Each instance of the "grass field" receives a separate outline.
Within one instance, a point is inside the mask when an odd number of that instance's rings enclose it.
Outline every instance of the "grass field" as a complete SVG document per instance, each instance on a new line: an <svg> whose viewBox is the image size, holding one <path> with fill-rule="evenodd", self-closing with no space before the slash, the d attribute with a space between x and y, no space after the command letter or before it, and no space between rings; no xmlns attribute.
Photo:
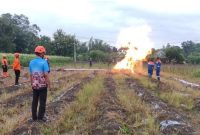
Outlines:
<svg viewBox="0 0 200 135"><path fill-rule="evenodd" d="M50 65L53 67L58 67L65 66L67 68L89 68L89 62L87 61L79 61L81 62L77 61L76 63L73 62L73 58L68 57L56 56L47 56L49 59ZM22 65L22 66L27 67L30 61L36 57L34 54L21 54L20 57L20 61ZM92 68L112 68L113 65L108 65L107 63L97 62L93 62ZM12 54L6 54L8 61L9 65L12 65L12 63L14 59L14 55ZM0 58L2 58L2 53L0 53Z"/></svg>
<svg viewBox="0 0 200 135"><path fill-rule="evenodd" d="M100 71L75 71L53 70L50 75L50 78L52 86L52 91L48 91L48 95L46 111L48 119L47 123L39 122L29 122L28 120L31 116L30 107L31 109L32 91L30 85L28 72L26 68L23 71L20 80L25 82L19 87L6 85L13 81L14 79L13 73L10 78L1 78L0 89L0 133L3 135L19 135L23 134L40 135L54 135L67 134L100 135L157 135L192 134L196 135L200 134L200 112L200 92L195 88L187 86L171 78L179 76L185 78L189 81L193 81L200 78L194 76L189 70L198 71L198 66L173 65L173 66L164 65L162 69L161 82L155 81L155 74L153 79L147 79L145 69L143 69L143 73L132 73L120 71L121 72L111 72L112 65L109 68L107 64L95 63L92 68L103 68L108 70ZM88 68L88 63L78 63L75 65L69 62L68 64L61 66L52 67L54 68ZM169 124L173 122L177 124Z"/></svg>

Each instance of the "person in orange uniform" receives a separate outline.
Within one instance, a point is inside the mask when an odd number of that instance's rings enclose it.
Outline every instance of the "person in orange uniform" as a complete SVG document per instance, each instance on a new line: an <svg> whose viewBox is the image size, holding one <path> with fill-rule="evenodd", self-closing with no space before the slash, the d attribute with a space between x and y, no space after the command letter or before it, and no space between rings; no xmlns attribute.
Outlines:
<svg viewBox="0 0 200 135"><path fill-rule="evenodd" d="M3 73L3 77L8 77L8 71L7 73L8 69L8 63L6 55L2 55L2 65Z"/></svg>
<svg viewBox="0 0 200 135"><path fill-rule="evenodd" d="M14 60L13 65L13 69L15 73L15 85L19 85L19 80L20 74L21 66L19 58L19 53L15 53L14 56L15 57Z"/></svg>

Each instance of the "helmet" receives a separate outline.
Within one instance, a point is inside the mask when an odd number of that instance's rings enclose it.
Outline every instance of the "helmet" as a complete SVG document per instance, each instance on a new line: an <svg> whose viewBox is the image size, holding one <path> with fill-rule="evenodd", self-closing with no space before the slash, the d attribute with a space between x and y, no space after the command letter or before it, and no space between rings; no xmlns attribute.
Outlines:
<svg viewBox="0 0 200 135"><path fill-rule="evenodd" d="M14 53L14 55L15 57L19 57L19 53Z"/></svg>
<svg viewBox="0 0 200 135"><path fill-rule="evenodd" d="M37 46L35 49L35 53L46 53L46 49L42 46Z"/></svg>

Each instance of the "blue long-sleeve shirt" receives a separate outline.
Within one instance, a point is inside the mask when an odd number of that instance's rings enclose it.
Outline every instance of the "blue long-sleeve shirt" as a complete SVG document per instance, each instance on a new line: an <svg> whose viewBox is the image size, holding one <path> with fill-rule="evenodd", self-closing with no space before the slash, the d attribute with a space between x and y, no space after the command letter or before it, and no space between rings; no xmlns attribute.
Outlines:
<svg viewBox="0 0 200 135"><path fill-rule="evenodd" d="M156 62L156 70L160 70L161 66L161 62L162 61L158 60Z"/></svg>

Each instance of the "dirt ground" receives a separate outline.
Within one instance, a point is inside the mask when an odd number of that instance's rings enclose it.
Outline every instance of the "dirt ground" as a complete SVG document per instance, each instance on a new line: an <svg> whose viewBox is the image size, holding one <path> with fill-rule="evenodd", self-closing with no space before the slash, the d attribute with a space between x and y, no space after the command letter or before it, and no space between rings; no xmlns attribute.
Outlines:
<svg viewBox="0 0 200 135"><path fill-rule="evenodd" d="M80 90L84 83L86 83L91 80L93 76L91 75L85 78L79 83L75 85L71 88L65 92L60 96L55 99L56 100L52 102L47 105L46 111L48 119L48 122L44 124L50 124L56 121L57 117L59 117L63 112L62 110L71 102L75 100L75 94ZM37 134L41 134L40 129L41 123L33 122L35 123L26 122L22 125L21 125L10 134L14 135L31 134L35 135Z"/></svg>
<svg viewBox="0 0 200 135"><path fill-rule="evenodd" d="M90 134L93 135L100 135L105 134L114 135L118 134L119 131L121 126L122 126L122 123L120 123L121 120L126 119L126 110L120 105L116 95L116 85L114 80L111 75L109 77L104 79L104 83L106 91L106 92L101 95L102 96L101 100L97 105L97 109L100 113L93 126Z"/></svg>
<svg viewBox="0 0 200 135"><path fill-rule="evenodd" d="M29 122L28 120L31 116L30 109L32 98L32 91L28 79L27 73L22 74L21 79L22 84L20 87L12 86L12 82L5 79L1 80L2 84L0 86L0 107L2 108L0 111L0 130L3 135L11 134L14 135L38 135L42 134L42 128L44 125L48 127L52 126L65 114L64 110L77 100L77 94L84 89L82 88L96 77L101 76L102 72L106 74L103 80L104 91L98 95L99 101L94 105L98 115L90 123L86 123L88 132L81 132L81 134L102 135L131 134L135 134L132 132L128 132L131 125L123 129L123 125L128 125L127 122L129 118L128 110L130 109L120 103L120 100L117 94L119 90L116 84L116 79L113 77L119 73L112 73L103 71L67 71L60 69L57 70L53 70L51 74L51 79L53 90L48 93L49 98L47 103L46 114L48 120L46 123L36 122ZM198 135L198 126L195 126L196 123L191 121L190 117L187 115L198 110L199 101L197 97L194 110L189 111L183 110L172 105L160 98L156 92L159 91L169 89L172 91L172 86L163 81L159 82L153 79L149 83L155 84L157 91L153 91L141 84L135 76L126 73L124 76L125 84L141 101L151 109L153 119L155 119L156 123L160 125L159 130L161 135L170 135L174 134L183 135ZM23 83L22 78L26 78ZM19 119L14 122L13 119ZM127 132L123 132L122 130L127 130ZM142 74L138 76L144 77ZM131 131L136 129L130 129ZM9 124L13 122L12 125Z"/></svg>

